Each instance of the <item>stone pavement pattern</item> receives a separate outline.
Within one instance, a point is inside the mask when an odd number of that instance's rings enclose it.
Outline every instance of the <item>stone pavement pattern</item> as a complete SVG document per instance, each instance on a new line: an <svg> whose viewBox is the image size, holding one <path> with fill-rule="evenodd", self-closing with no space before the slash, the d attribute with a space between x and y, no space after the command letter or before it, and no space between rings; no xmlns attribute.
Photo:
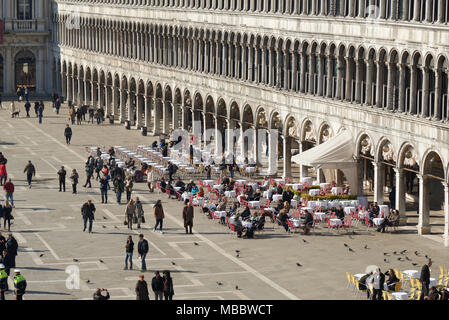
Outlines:
<svg viewBox="0 0 449 320"><path fill-rule="evenodd" d="M21 247L16 263L28 281L28 291L24 299L91 299L95 288L108 288L112 299L135 299L134 289L140 263L135 249L134 260L135 270L123 270L126 237L131 234L137 246L138 230L129 231L123 224L125 206L115 204L113 191L109 191L110 203L101 205L98 182L94 181L92 190L81 187L85 183L84 164L87 157L85 146L109 146L113 145L134 146L151 143L156 137L145 137L137 130L128 131L121 125L73 125L72 145L66 146L63 133L67 118L67 107L62 108L59 117L51 109L51 103L46 102L43 124L39 125L35 117L27 118L11 119L8 111L0 109L0 149L8 159L7 171L16 186L13 232ZM414 267L408 262L401 262L392 257L389 264L384 263L383 252L406 249L410 252L417 250L431 256L435 261L433 275L439 274L438 266L448 261L448 251L438 243L410 232L398 234L380 234L359 229L355 235L327 233L326 227L318 228L304 243L300 234L286 234L281 227L275 227L268 221L265 231L256 235L256 239L238 239L226 227L206 218L199 210L195 208L194 235L185 235L181 216L182 204L163 195L149 193L145 183L135 184L133 197L138 196L143 200L146 222L142 231L150 243L150 252L147 258L146 281L150 283L154 270L171 270L177 299L353 299L353 294L346 287L345 272L360 273L369 265L376 264L382 268L419 269L426 259L408 255L420 265ZM58 193L57 171L62 164L69 173L73 167L80 173L79 194L73 196L68 179L66 193ZM80 206L88 199L92 199L97 208L93 234L83 233ZM151 232L154 220L151 204L160 198L165 209L164 234ZM68 289L66 268L73 265L79 267L81 280L79 289ZM29 159L36 165L37 174L31 190L27 188L23 168ZM348 243L356 252L350 253L342 243ZM239 259L235 255L235 249L241 250ZM304 266L298 267L295 262L299 262ZM2 190L0 199L5 198ZM10 293L6 299L13 299ZM366 243L370 249L364 249Z"/></svg>

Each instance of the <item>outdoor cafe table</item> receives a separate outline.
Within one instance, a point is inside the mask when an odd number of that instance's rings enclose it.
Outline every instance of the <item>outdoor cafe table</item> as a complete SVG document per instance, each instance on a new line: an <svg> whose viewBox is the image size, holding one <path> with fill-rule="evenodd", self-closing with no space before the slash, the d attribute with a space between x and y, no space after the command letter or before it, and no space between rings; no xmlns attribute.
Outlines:
<svg viewBox="0 0 449 320"><path fill-rule="evenodd" d="M353 275L355 279L356 278L358 280L359 280L366 274L362 273L359 273L361 274L357 274Z"/></svg>
<svg viewBox="0 0 449 320"><path fill-rule="evenodd" d="M374 218L373 221L374 225L380 226L383 222L384 220L384 218Z"/></svg>
<svg viewBox="0 0 449 320"><path fill-rule="evenodd" d="M246 184L247 180L239 179L241 180L236 180L235 183L237 185L243 186L241 185Z"/></svg>
<svg viewBox="0 0 449 320"><path fill-rule="evenodd" d="M249 208L260 208L260 202L258 201L249 201L248 204Z"/></svg>
<svg viewBox="0 0 449 320"><path fill-rule="evenodd" d="M268 190L263 192L263 197L269 199L272 193L273 192Z"/></svg>
<svg viewBox="0 0 449 320"><path fill-rule="evenodd" d="M222 218L226 217L227 213L226 211L215 211L214 214L216 216Z"/></svg>
<svg viewBox="0 0 449 320"><path fill-rule="evenodd" d="M358 217L360 218L364 218L363 219L367 216L368 216L368 211L361 211L358 213Z"/></svg>
<svg viewBox="0 0 449 320"><path fill-rule="evenodd" d="M346 215L351 215L351 212L355 212L356 210L356 208L351 206L347 207L346 208L345 206L344 211Z"/></svg>
<svg viewBox="0 0 449 320"><path fill-rule="evenodd" d="M343 207L347 207L351 206L351 201L345 200L341 201L338 203Z"/></svg>
<svg viewBox="0 0 449 320"><path fill-rule="evenodd" d="M326 216L326 213L324 212L315 212L314 215L316 218L321 220L321 221L325 220Z"/></svg>
<svg viewBox="0 0 449 320"><path fill-rule="evenodd" d="M291 224L295 227L300 227L302 223L301 224L301 219L288 219L293 223Z"/></svg>
<svg viewBox="0 0 449 320"><path fill-rule="evenodd" d="M301 183L306 183L310 185L312 185L313 179L310 177L304 177L301 179Z"/></svg>
<svg viewBox="0 0 449 320"><path fill-rule="evenodd" d="M285 180L283 179L275 179L275 181L276 183L281 185L285 184Z"/></svg>
<svg viewBox="0 0 449 320"><path fill-rule="evenodd" d="M272 201L274 202L278 201L282 201L282 195L280 194L275 194L274 196L273 194Z"/></svg>
<svg viewBox="0 0 449 320"><path fill-rule="evenodd" d="M199 206L204 204L204 199L202 198L194 198L192 201L192 203Z"/></svg>
<svg viewBox="0 0 449 320"><path fill-rule="evenodd" d="M246 228L250 228L252 225L252 223L247 221L242 221L242 226Z"/></svg>
<svg viewBox="0 0 449 320"><path fill-rule="evenodd" d="M214 180L203 180L203 184L206 185L211 185L211 187L214 183Z"/></svg>
<svg viewBox="0 0 449 320"><path fill-rule="evenodd" d="M331 226L340 226L342 225L342 221L339 219L330 219L329 221Z"/></svg>
<svg viewBox="0 0 449 320"><path fill-rule="evenodd" d="M330 183L320 183L320 188L328 189L331 185Z"/></svg>
<svg viewBox="0 0 449 320"><path fill-rule="evenodd" d="M184 192L182 195L183 200L186 200L190 198L191 194L187 192Z"/></svg>
<svg viewBox="0 0 449 320"><path fill-rule="evenodd" d="M224 186L220 184L216 185L213 185L213 188L216 189L220 190L224 188Z"/></svg>
<svg viewBox="0 0 449 320"><path fill-rule="evenodd" d="M298 204L297 200L292 199L290 205L292 206L290 207L296 209Z"/></svg>
<svg viewBox="0 0 449 320"><path fill-rule="evenodd" d="M394 292L390 294L392 295L391 296L392 300L408 300L408 293L406 292Z"/></svg>
<svg viewBox="0 0 449 320"><path fill-rule="evenodd" d="M331 190L332 195L344 194L343 193L343 188L341 187L333 187Z"/></svg>
<svg viewBox="0 0 449 320"><path fill-rule="evenodd" d="M247 173L254 173L256 169L255 167L246 167L245 170Z"/></svg>
<svg viewBox="0 0 449 320"><path fill-rule="evenodd" d="M229 191L225 191L225 193L224 193L227 198L234 198L236 195L235 191L233 190Z"/></svg>
<svg viewBox="0 0 449 320"><path fill-rule="evenodd" d="M408 279L412 278L416 279L414 278L419 278L420 274L419 275L419 271L415 270L407 270L403 271L403 273Z"/></svg>
<svg viewBox="0 0 449 320"><path fill-rule="evenodd" d="M176 192L180 190L182 188L180 187L174 187L174 189Z"/></svg>
<svg viewBox="0 0 449 320"><path fill-rule="evenodd" d="M300 210L305 212L306 210L310 212L313 212L314 211L312 207L301 207Z"/></svg>
<svg viewBox="0 0 449 320"><path fill-rule="evenodd" d="M309 191L309 195L314 196L318 196L320 193L320 189L312 189L310 190Z"/></svg>
<svg viewBox="0 0 449 320"><path fill-rule="evenodd" d="M291 187L294 190L298 190L302 189L302 184L298 183L294 183L296 184L286 184L287 187Z"/></svg>

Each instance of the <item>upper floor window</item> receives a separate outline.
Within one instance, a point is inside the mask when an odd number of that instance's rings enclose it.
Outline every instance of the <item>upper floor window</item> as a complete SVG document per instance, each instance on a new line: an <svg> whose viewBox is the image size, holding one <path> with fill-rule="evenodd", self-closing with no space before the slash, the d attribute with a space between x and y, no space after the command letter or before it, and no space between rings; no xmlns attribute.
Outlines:
<svg viewBox="0 0 449 320"><path fill-rule="evenodd" d="M32 0L17 0L17 19L22 20L31 20L32 18Z"/></svg>

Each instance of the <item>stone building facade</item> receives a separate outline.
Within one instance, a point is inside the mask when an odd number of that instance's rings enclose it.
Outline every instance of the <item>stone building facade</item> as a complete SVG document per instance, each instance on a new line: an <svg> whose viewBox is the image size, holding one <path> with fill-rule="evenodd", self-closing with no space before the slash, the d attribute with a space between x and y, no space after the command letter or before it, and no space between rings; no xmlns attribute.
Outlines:
<svg viewBox="0 0 449 320"><path fill-rule="evenodd" d="M404 223L406 210L411 210L407 200L415 196L418 204L418 233L431 233L430 213L435 210L444 212L443 242L449 246L449 108L448 104L449 46L449 0L139 0L57 0L48 2L48 28L51 32L38 57L46 56L44 48L48 51L45 69L38 87L44 92L56 90L72 103L105 107L106 113L121 121L130 120L137 129L145 125L151 134L168 133L170 129L200 125L200 131L211 128L221 132L228 128L247 129L266 129L269 136L274 128L279 134L279 152L283 157L282 175L290 177L292 149L302 152L326 141L345 129L352 133L354 156L358 161L360 181L357 193L363 193L363 185L371 185L376 202L383 203L387 192L394 187L395 206L400 212ZM243 145L245 155L254 154L251 146ZM3 57L14 58L14 49L9 53L2 52ZM300 166L300 175L306 175L307 167ZM11 12L11 7L3 5L3 12ZM319 172L318 179L325 179Z"/></svg>
<svg viewBox="0 0 449 320"><path fill-rule="evenodd" d="M4 98L15 95L17 88L21 86L28 86L31 96L42 96L50 94L53 87L52 79L53 74L48 67L52 65L47 63L53 59L52 46L49 41L50 37L50 10L49 1L45 0L3 0L0 5L1 32L0 53L0 92Z"/></svg>

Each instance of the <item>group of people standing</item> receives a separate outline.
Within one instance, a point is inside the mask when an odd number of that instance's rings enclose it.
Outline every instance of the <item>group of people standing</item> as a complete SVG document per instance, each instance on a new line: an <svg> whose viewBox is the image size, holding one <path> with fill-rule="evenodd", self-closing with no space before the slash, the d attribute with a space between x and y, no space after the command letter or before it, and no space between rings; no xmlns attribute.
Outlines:
<svg viewBox="0 0 449 320"><path fill-rule="evenodd" d="M80 107L74 106L69 107L69 119L74 126L76 120L76 125L81 125L83 120L93 124L95 120L98 125L104 122L105 118L105 113L104 108L100 107L96 110L91 106L84 105ZM86 114L88 114L88 118L86 121Z"/></svg>

